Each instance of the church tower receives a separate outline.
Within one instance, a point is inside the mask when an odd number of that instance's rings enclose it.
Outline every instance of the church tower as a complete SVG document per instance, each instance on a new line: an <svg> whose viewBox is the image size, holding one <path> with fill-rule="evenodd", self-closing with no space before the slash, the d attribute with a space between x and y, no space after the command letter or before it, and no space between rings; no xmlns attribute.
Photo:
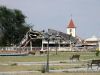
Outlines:
<svg viewBox="0 0 100 75"><path fill-rule="evenodd" d="M69 34L73 36L74 38L76 34L76 28L74 24L72 19L71 18L69 25L67 27L67 34Z"/></svg>

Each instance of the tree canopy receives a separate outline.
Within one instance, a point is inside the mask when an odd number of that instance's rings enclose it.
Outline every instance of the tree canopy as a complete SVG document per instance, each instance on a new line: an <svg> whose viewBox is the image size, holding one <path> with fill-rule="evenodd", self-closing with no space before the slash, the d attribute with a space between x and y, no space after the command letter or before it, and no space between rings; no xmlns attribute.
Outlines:
<svg viewBox="0 0 100 75"><path fill-rule="evenodd" d="M13 44L18 44L22 38L29 29L31 27L33 27L28 24L26 24L25 19L27 18L20 10L16 9L10 9L4 6L0 6L0 45L4 46L8 44L8 45Z"/></svg>

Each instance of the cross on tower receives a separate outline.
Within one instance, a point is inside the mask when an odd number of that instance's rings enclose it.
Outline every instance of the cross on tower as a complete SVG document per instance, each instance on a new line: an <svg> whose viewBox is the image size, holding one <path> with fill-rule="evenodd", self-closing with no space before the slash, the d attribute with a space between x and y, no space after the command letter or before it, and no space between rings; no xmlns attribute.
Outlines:
<svg viewBox="0 0 100 75"><path fill-rule="evenodd" d="M73 16L71 13L71 18L72 20L72 16Z"/></svg>

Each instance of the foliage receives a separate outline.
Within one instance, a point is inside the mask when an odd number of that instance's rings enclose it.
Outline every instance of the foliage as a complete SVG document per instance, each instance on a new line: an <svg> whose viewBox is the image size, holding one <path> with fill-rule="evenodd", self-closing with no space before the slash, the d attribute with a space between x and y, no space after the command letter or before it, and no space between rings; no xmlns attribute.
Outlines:
<svg viewBox="0 0 100 75"><path fill-rule="evenodd" d="M99 56L99 51L96 51L96 56Z"/></svg>
<svg viewBox="0 0 100 75"><path fill-rule="evenodd" d="M41 72L44 73L45 73L45 68L46 70L45 65L42 65L42 69Z"/></svg>
<svg viewBox="0 0 100 75"><path fill-rule="evenodd" d="M10 64L10 66L17 66L17 63L12 63L14 64Z"/></svg>
<svg viewBox="0 0 100 75"><path fill-rule="evenodd" d="M3 46L12 44L16 44L17 42L17 45L22 38L24 34L25 36L25 34L29 29L31 26L27 24L26 25L25 19L26 17L20 10L16 9L10 9L4 6L0 6L0 31L1 37L0 35L1 39L0 37L1 41L0 39L0 44L4 45Z"/></svg>

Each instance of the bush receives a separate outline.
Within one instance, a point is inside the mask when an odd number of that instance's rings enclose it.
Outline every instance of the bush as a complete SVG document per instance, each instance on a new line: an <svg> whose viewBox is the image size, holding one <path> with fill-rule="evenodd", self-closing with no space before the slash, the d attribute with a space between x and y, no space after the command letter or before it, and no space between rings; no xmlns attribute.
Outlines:
<svg viewBox="0 0 100 75"><path fill-rule="evenodd" d="M17 66L17 63L12 63L14 64L10 64L10 66Z"/></svg>
<svg viewBox="0 0 100 75"><path fill-rule="evenodd" d="M45 65L43 65L42 68L41 72L44 73L45 73L45 68L46 70Z"/></svg>

